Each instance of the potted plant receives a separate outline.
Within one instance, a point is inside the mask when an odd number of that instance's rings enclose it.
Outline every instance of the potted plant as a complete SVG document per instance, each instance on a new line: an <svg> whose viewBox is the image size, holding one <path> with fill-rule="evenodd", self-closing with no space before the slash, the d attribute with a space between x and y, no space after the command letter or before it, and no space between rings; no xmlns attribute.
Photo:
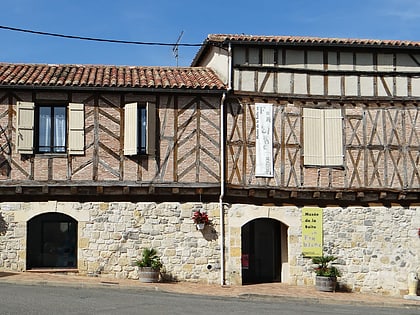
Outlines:
<svg viewBox="0 0 420 315"><path fill-rule="evenodd" d="M340 274L339 270L334 266L332 266L332 262L336 260L338 257L330 256L320 256L318 257L313 257L312 262L318 265L314 269L316 275L315 284L317 290L322 291L331 292L335 291L337 284L337 278Z"/></svg>
<svg viewBox="0 0 420 315"><path fill-rule="evenodd" d="M192 219L196 225L197 229L201 230L204 229L205 225L209 224L210 222L207 212L202 212L199 210L198 210L193 213Z"/></svg>
<svg viewBox="0 0 420 315"><path fill-rule="evenodd" d="M136 264L139 268L139 280L142 282L158 282L159 278L160 269L162 268L162 264L156 250L153 248L143 248L142 255L141 259L137 260Z"/></svg>

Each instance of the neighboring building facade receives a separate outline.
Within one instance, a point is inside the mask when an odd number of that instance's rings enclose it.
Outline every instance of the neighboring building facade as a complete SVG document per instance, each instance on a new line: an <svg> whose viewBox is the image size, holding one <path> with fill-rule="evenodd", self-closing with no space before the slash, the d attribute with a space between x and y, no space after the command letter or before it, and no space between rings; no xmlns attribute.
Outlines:
<svg viewBox="0 0 420 315"><path fill-rule="evenodd" d="M407 293L407 281L410 271L420 272L420 210L419 206L420 180L419 168L420 138L419 102L420 98L420 44L413 42L333 39L297 37L230 35L209 35L192 64L212 68L228 86L229 94L225 105L226 135L226 183L225 200L230 206L226 225L228 278L232 283L278 281L300 284L312 284L314 276L310 256L330 253L338 257L337 266L342 273L340 284L350 290L397 295Z"/></svg>
<svg viewBox="0 0 420 315"><path fill-rule="evenodd" d="M219 258L219 245L216 231L208 228L201 234L190 220L194 210L206 209L212 217L218 210L220 171L220 104L225 87L218 77L209 68L183 68L41 65L21 65L1 64L0 69L0 124L2 128L1 140L0 211L8 226L5 235L0 237L0 265L1 269L21 271L26 270L49 269L117 277L137 278L135 263L144 247L155 247L162 257L167 277L183 280L200 278L218 281L219 273L215 267ZM219 223L215 217L214 228Z"/></svg>
<svg viewBox="0 0 420 315"><path fill-rule="evenodd" d="M338 256L338 267L342 273L340 285L350 290L395 295L406 294L408 272L419 271L420 251L419 167L420 139L418 101L420 97L420 47L418 43L265 36L209 35L190 68L75 66L0 65L0 123L1 129L0 180L0 210L8 226L0 241L0 268L19 271L42 268L49 268L114 277L137 278L135 262L143 247L155 247L161 255L167 279L233 284L276 282L312 285L314 277L310 256L326 253ZM202 231L197 230L190 217L195 210L207 211L213 223Z"/></svg>

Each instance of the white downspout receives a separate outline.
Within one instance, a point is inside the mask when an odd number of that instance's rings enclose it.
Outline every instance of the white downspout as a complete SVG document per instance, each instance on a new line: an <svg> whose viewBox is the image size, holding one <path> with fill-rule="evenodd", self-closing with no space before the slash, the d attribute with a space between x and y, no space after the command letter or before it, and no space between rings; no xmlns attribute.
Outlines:
<svg viewBox="0 0 420 315"><path fill-rule="evenodd" d="M231 43L229 43L228 46L228 90L229 92L232 88L232 56L232 52Z"/></svg>
<svg viewBox="0 0 420 315"><path fill-rule="evenodd" d="M224 251L225 235L224 210L223 202L225 187L225 145L224 141L225 137L224 130L225 125L224 116L225 111L224 108L224 104L226 97L226 93L223 93L220 106L220 155L221 159L220 164L221 168L220 173L220 194L219 201L220 223L220 245L221 267L221 273L220 282L221 286L225 286L225 249ZM228 49L228 88L227 87L228 93L231 89L232 67L231 45L229 42Z"/></svg>
<svg viewBox="0 0 420 315"><path fill-rule="evenodd" d="M224 214L223 201L225 186L225 161L224 128L224 102L226 97L226 93L223 93L221 100L220 109L220 154L220 195L219 199L220 225L220 250L221 264L220 262L221 271L220 282L221 286L225 286L225 253L224 249L225 237L224 228L225 230L224 221Z"/></svg>

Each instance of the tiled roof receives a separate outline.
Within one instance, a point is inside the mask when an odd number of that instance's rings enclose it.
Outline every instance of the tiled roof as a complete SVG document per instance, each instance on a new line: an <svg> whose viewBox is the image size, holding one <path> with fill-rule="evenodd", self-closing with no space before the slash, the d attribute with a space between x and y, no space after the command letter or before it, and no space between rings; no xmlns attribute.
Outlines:
<svg viewBox="0 0 420 315"><path fill-rule="evenodd" d="M145 67L123 66L87 65L46 65L24 64L10 64L0 63L0 86L61 87L132 88L150 88L173 89L216 90L222 90L226 88L223 83L211 69L202 67Z"/></svg>
<svg viewBox="0 0 420 315"><path fill-rule="evenodd" d="M304 45L329 45L333 46L336 45L340 46L347 45L376 47L375 46L385 47L414 48L420 48L420 42L397 40L385 40L363 39L337 38L306 37L296 36L269 36L249 35L215 34L209 34L207 40L208 42L245 42L250 43L254 42L269 43Z"/></svg>

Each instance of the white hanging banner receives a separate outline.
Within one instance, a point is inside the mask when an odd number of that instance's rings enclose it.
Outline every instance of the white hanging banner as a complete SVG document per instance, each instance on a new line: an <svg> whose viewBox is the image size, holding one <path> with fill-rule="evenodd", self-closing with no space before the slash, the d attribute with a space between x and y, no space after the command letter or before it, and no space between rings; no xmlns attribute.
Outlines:
<svg viewBox="0 0 420 315"><path fill-rule="evenodd" d="M262 103L255 103L256 111L256 166L255 175L259 177L273 177L273 123L272 104Z"/></svg>

